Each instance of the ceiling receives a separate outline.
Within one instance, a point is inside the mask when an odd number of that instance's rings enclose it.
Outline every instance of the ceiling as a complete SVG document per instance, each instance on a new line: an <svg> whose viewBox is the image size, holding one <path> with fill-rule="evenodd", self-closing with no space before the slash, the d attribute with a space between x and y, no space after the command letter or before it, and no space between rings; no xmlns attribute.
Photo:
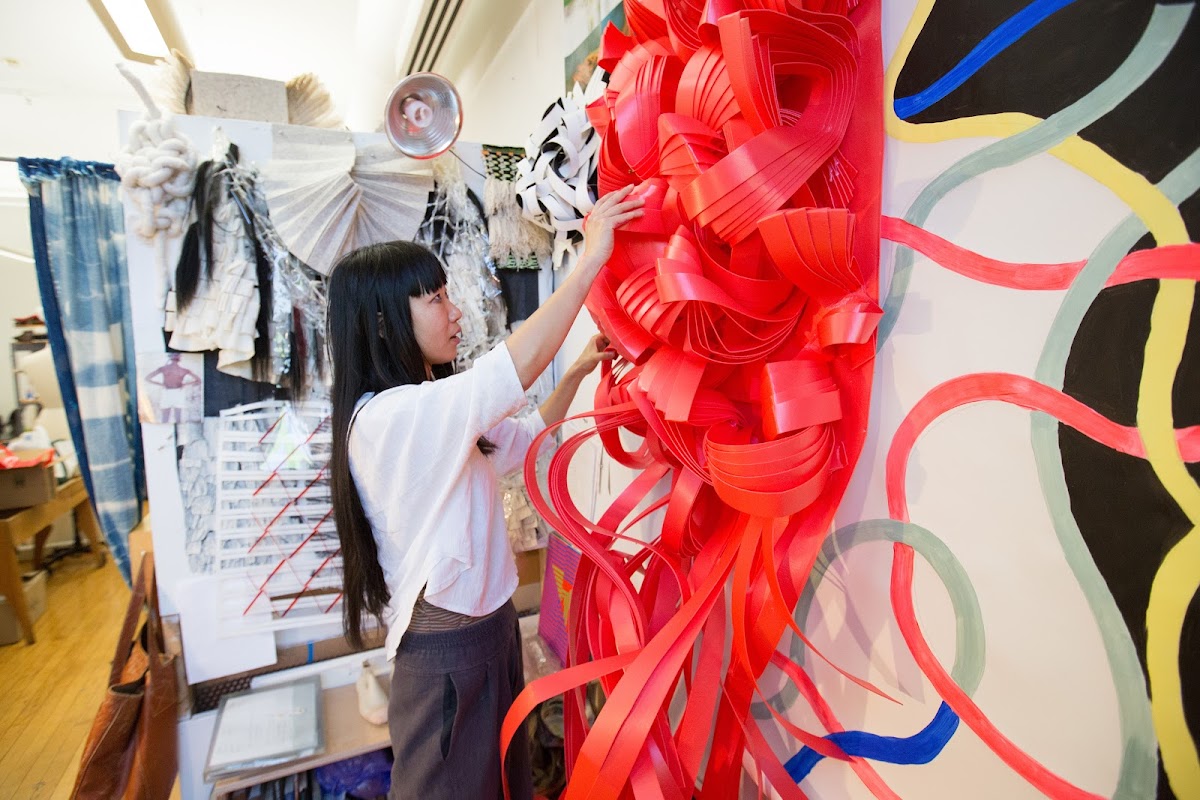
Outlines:
<svg viewBox="0 0 1200 800"><path fill-rule="evenodd" d="M170 0L164 4L171 9L185 38L187 50L198 69L285 80L305 72L316 72L337 99L352 93L362 61L360 12L372 13L377 6L388 16L419 15L423 0L388 3L378 0ZM0 94L27 96L69 94L118 99L128 107L137 107L137 97L113 66L123 58L86 0L0 0L0 82ZM150 67L135 65L135 70L145 75ZM396 42L395 49L403 50L406 43Z"/></svg>
<svg viewBox="0 0 1200 800"><path fill-rule="evenodd" d="M396 81L406 65L417 25L435 2L430 0L158 0L172 11L197 69L285 80L308 71L318 74L340 106L346 104L364 80ZM123 58L86 0L0 0L0 95L27 97L64 94L115 99L136 108L138 99L113 66ZM460 0L453 31L434 68L454 80L465 62L497 48L531 0ZM146 75L151 68L137 63L134 70Z"/></svg>
<svg viewBox="0 0 1200 800"><path fill-rule="evenodd" d="M353 129L374 130L382 117L382 100L407 64L415 29L435 0L160 0L174 15L197 69L285 80L305 72L317 73ZM86 0L0 0L0 120L0 156L69 154L82 158L112 158L106 150L115 146L115 110L142 108L136 94L114 67L123 57ZM435 68L455 81L464 66L497 49L531 0L462 0L453 31ZM24 197L16 177L15 165L0 162L0 259L6 249L28 254L28 237ZM134 63L134 72L150 79L154 67ZM96 140L107 143L104 152L96 153Z"/></svg>

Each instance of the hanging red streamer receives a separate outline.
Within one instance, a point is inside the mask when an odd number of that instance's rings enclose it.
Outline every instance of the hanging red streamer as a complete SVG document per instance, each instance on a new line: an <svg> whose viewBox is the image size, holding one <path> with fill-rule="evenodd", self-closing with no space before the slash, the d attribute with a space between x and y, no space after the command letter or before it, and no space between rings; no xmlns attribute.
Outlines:
<svg viewBox="0 0 1200 800"><path fill-rule="evenodd" d="M883 137L879 4L788 0L625 0L632 36L606 29L598 63L611 74L606 92L587 112L603 138L597 183L602 195L632 182L646 202L644 217L617 233L614 254L592 288L586 305L619 356L603 368L590 430L569 437L551 461L546 494L538 490L534 460L526 461L526 481L537 509L582 552L570 606L568 658L563 672L527 686L504 722L503 748L538 701L563 693L569 800L738 797L747 753L758 776L786 799L805 796L788 774L750 712L762 673L772 661L801 688L831 730L837 725L801 669L776 651L784 632L798 629L791 616L866 438L878 308L879 208ZM598 520L587 519L566 489L570 458L596 436L611 458L639 474ZM661 533L649 545L625 539L635 509L664 478L670 481ZM782 730L825 757L850 760L835 744L776 715ZM606 704L591 725L584 711L583 686L598 679ZM891 796L874 773L857 758L850 762L879 796Z"/></svg>

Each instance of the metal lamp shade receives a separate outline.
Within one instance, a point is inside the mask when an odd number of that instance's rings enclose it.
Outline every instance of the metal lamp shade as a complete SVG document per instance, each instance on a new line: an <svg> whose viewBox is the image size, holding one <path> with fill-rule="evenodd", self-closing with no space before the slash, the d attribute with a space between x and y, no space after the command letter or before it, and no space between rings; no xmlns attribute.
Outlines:
<svg viewBox="0 0 1200 800"><path fill-rule="evenodd" d="M385 108L384 130L393 147L406 156L418 159L433 158L448 151L457 139L462 127L462 109L460 97L452 84L442 76L432 73L424 72L410 75L399 82L389 95Z"/></svg>

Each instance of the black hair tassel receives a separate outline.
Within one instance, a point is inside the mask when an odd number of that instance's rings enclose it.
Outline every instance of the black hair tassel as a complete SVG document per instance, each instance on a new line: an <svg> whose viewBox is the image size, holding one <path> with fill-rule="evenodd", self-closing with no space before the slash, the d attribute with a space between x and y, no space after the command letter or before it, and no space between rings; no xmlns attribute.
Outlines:
<svg viewBox="0 0 1200 800"><path fill-rule="evenodd" d="M305 395L307 366L306 360L307 356L304 332L299 310L293 307L292 319L293 323L293 328L289 337L290 350L288 379L289 397L294 403L303 400Z"/></svg>
<svg viewBox="0 0 1200 800"><path fill-rule="evenodd" d="M189 305L195 297L198 290L200 255L200 247L197 223L193 222L188 227L183 240L175 278L175 285L177 309L181 311Z"/></svg>
<svg viewBox="0 0 1200 800"><path fill-rule="evenodd" d="M186 231L175 275L176 307L178 311L182 311L188 307L198 294L202 265L207 265L207 274L211 280L211 263L207 256L211 251L211 229L205 229L203 210L207 202L209 174L213 166L213 161L205 161L198 167L192 195L191 207L196 211L196 219L191 223Z"/></svg>

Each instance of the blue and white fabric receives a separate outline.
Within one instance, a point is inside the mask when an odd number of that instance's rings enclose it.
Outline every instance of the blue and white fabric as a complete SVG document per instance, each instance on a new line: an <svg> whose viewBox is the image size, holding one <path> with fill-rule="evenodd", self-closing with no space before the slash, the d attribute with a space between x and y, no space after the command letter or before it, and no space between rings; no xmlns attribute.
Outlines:
<svg viewBox="0 0 1200 800"><path fill-rule="evenodd" d="M140 428L136 411L135 360L127 276L123 208L118 195L119 177L111 165L65 159L22 159L18 161L21 178L29 194L32 240L44 315L64 405L83 476L110 551L127 583L131 579L127 537L139 520L145 487Z"/></svg>

